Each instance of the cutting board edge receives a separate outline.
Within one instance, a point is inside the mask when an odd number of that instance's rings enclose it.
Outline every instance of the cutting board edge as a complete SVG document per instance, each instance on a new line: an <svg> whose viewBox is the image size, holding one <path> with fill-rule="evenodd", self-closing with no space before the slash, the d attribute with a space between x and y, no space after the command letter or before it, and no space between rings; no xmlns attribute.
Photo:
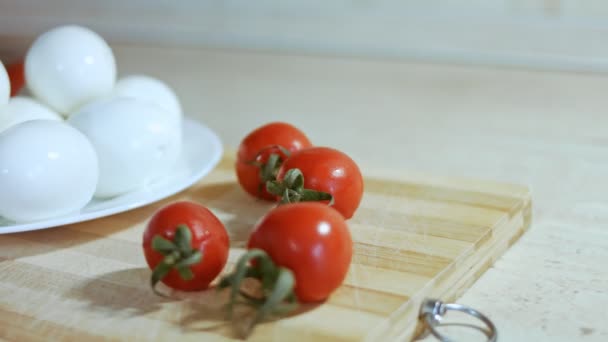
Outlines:
<svg viewBox="0 0 608 342"><path fill-rule="evenodd" d="M388 340L405 341L409 341L418 336L423 332L423 328L417 319L412 319L412 309L417 314L422 301L426 298L439 298L444 301L449 302L453 302L465 292L517 241L518 241L529 228L531 224L531 219L527 213L531 213L532 209L532 202L528 192L528 197L523 199L523 205L520 211L514 215L505 214L507 221L498 222L497 225L501 224L505 225L503 234L501 234L501 238L495 237L487 248L487 252L479 261L474 263L462 272L458 272L451 275L454 279L453 284L460 283L455 292L446 294L451 288L443 290L437 289L427 289L437 282L435 278L426 286L413 296L390 316L392 316L400 310L411 312L403 315L397 320L411 323L405 325L401 334L385 335L382 334L382 327L378 327L365 336L362 340L369 341ZM391 324L388 324L392 317L389 317L383 325L386 330L391 330ZM490 251L494 248L498 248L498 252L491 254ZM469 255L470 260L474 260L474 255Z"/></svg>

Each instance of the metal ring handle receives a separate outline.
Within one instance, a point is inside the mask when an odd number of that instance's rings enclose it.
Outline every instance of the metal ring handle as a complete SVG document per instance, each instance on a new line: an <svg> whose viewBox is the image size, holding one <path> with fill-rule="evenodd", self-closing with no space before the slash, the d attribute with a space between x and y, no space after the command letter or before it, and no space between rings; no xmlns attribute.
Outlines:
<svg viewBox="0 0 608 342"><path fill-rule="evenodd" d="M490 319L478 311L466 306L458 304L448 304L436 299L426 299L422 304L420 312L420 317L425 323L430 333L443 342L449 342L453 340L441 334L436 328L436 327L440 325L442 317L446 314L447 311L459 311L475 317L483 322L487 326L487 330L483 330L488 338L488 342L497 342L497 329Z"/></svg>

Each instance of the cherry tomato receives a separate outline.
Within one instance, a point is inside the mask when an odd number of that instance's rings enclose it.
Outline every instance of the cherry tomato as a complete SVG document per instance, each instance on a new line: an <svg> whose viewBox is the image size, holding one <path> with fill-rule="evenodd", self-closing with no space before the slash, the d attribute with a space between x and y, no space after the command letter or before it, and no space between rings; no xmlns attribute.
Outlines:
<svg viewBox="0 0 608 342"><path fill-rule="evenodd" d="M352 242L350 233L345 220L340 213L324 204L316 202L302 202L279 206L267 213L255 226L248 242L248 249L256 248L265 251L276 264L291 270L295 277L295 294L300 302L315 302L325 300L344 280L349 268L352 256Z"/></svg>
<svg viewBox="0 0 608 342"><path fill-rule="evenodd" d="M24 65L23 61L20 61L7 65L6 69L9 77L10 82L11 90L10 96L16 96L23 87L24 87L25 83L24 69Z"/></svg>
<svg viewBox="0 0 608 342"><path fill-rule="evenodd" d="M333 207L343 215L346 219L351 218L358 207L362 198L363 190L363 178L359 169L355 162L345 154L337 150L325 147L313 147L296 152L291 155L282 165L277 176L277 181L282 181L287 171L291 169L299 169L302 173L304 177L304 188L331 194L334 200Z"/></svg>
<svg viewBox="0 0 608 342"><path fill-rule="evenodd" d="M152 281L154 289L155 280L159 280L171 288L187 291L203 290L211 283L222 270L227 261L229 249L229 237L223 225L215 215L208 209L198 204L191 202L182 201L167 205L155 213L148 224L143 236L143 248L145 257L149 266L158 277Z"/></svg>
<svg viewBox="0 0 608 342"><path fill-rule="evenodd" d="M279 164L287 158L286 152L294 152L312 146L306 135L301 131L295 127L289 124L280 122L273 122L257 128L245 137L240 144L237 155L237 159L235 167L239 183L244 190L253 196L267 200L275 200L276 196L270 194L266 191L265 186L266 181L275 179ZM267 172L263 172L271 154L279 155L276 167L270 167Z"/></svg>

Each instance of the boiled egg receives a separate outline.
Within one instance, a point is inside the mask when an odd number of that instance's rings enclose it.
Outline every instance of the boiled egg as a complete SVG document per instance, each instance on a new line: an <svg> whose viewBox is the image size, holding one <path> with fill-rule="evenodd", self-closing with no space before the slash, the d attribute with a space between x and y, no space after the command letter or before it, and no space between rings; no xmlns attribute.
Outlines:
<svg viewBox="0 0 608 342"><path fill-rule="evenodd" d="M113 92L116 96L125 97L131 97L143 101L149 102L163 108L168 114L176 120L176 122L181 123L182 111L180 103L174 91L164 82L155 78L143 75L129 75L118 80Z"/></svg>
<svg viewBox="0 0 608 342"><path fill-rule="evenodd" d="M115 97L94 102L85 106L70 116L68 122L78 129L90 140L97 152L100 172L98 185L95 193L96 197L110 197L122 194L143 187L168 173L179 157L181 146L181 130L164 109L151 103L131 98Z"/></svg>
<svg viewBox="0 0 608 342"><path fill-rule="evenodd" d="M3 107L0 107L0 133L10 127L22 122L39 119L46 120L62 121L64 119L61 116L49 108L43 105L31 98L23 96L19 96L10 98L7 105Z"/></svg>
<svg viewBox="0 0 608 342"><path fill-rule="evenodd" d="M6 70L4 66L0 60L0 106L2 106L8 103L9 98L10 94L10 83L8 75Z"/></svg>
<svg viewBox="0 0 608 342"><path fill-rule="evenodd" d="M33 120L18 124L0 133L0 195L0 215L14 221L23 222L40 220L69 214L79 211L91 200L98 180L98 167L96 153L91 144L83 134L64 122L45 120Z"/></svg>
<svg viewBox="0 0 608 342"><path fill-rule="evenodd" d="M112 92L116 78L116 65L114 56L111 49L101 36L86 28L79 26L62 26L50 30L39 36L28 50L25 60L25 70L26 82L32 94L44 103L65 116L79 107L90 101L106 96Z"/></svg>

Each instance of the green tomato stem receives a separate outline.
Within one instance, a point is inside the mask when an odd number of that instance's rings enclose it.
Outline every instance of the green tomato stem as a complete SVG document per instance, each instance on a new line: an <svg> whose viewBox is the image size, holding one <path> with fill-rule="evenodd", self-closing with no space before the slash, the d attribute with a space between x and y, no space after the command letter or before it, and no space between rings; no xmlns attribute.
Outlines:
<svg viewBox="0 0 608 342"><path fill-rule="evenodd" d="M304 188L304 176L300 169L295 168L287 171L284 176L282 181L276 180L271 180L266 182L266 191L280 197L280 203L283 204L310 201L329 201L328 205L332 206L335 201L334 196L330 193Z"/></svg>
<svg viewBox="0 0 608 342"><path fill-rule="evenodd" d="M238 260L233 273L223 278L220 282L219 289L230 288L230 297L227 306L227 316L232 319L235 304L242 303L255 309L255 315L248 320L237 329L241 337L245 338L250 335L256 325L267 317L273 315L284 315L296 309L298 305L294 291L295 283L295 278L291 270L276 265L267 253L259 249L251 249ZM242 284L245 278L253 278L259 281L263 295L259 298L248 294L241 290ZM250 265L255 260L255 266Z"/></svg>
<svg viewBox="0 0 608 342"><path fill-rule="evenodd" d="M194 276L190 267L201 262L204 254L199 250L192 248L191 244L192 236L189 227L185 225L179 225L176 229L175 235L172 242L159 235L155 236L152 241L152 249L165 256L163 260L154 268L150 280L150 284L154 293L163 297L168 297L167 295L160 292L156 286L163 278L167 276L172 269L176 269L181 278L185 280L191 280Z"/></svg>
<svg viewBox="0 0 608 342"><path fill-rule="evenodd" d="M247 162L247 164L257 167L259 170L259 174L260 180L258 188L258 192L261 193L264 189L267 182L276 180L276 176L284 160L282 159L280 154L274 153L270 154L267 161L263 163L258 160L262 154L269 150L273 150L277 149L286 157L290 157L290 151L284 147L280 145L271 145L259 151L256 156L253 160Z"/></svg>

